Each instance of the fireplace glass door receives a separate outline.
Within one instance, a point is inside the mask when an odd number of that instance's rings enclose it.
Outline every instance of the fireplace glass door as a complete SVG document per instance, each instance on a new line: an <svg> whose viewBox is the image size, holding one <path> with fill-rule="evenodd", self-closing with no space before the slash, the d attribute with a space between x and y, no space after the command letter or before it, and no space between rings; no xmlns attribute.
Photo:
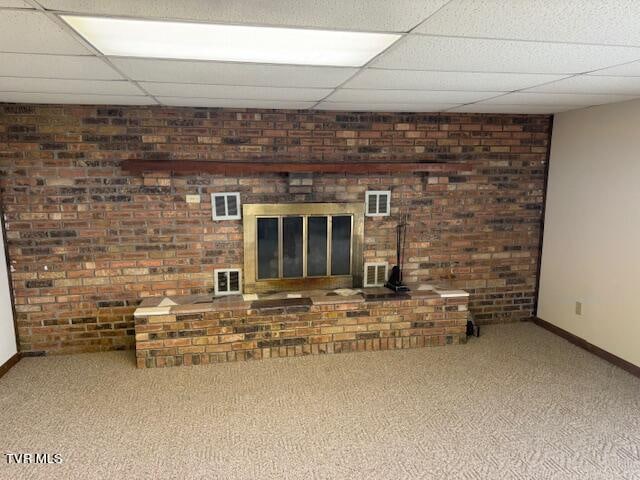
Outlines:
<svg viewBox="0 0 640 480"><path fill-rule="evenodd" d="M352 235L353 217L349 215L289 215L279 216L257 217L257 280L337 276L350 275L352 268Z"/></svg>
<svg viewBox="0 0 640 480"><path fill-rule="evenodd" d="M364 229L364 203L317 203L246 204L242 205L244 256L243 284L245 293L257 293L358 287L362 285Z"/></svg>

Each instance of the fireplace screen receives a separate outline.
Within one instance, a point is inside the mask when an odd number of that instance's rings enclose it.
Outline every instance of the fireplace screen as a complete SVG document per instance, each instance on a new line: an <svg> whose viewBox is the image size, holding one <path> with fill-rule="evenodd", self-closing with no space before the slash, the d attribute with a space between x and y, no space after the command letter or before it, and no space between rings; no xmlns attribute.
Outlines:
<svg viewBox="0 0 640 480"><path fill-rule="evenodd" d="M244 207L245 283L245 292L310 288L350 287L358 285L361 280L363 219L364 206L360 204L288 204L262 205L248 204Z"/></svg>
<svg viewBox="0 0 640 480"><path fill-rule="evenodd" d="M352 229L353 215L302 216L257 217L257 279L297 278L351 275Z"/></svg>

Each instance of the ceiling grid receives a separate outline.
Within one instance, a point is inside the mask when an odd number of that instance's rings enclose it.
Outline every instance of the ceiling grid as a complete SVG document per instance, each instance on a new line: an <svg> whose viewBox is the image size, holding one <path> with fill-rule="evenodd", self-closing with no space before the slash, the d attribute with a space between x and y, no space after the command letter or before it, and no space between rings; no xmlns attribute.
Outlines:
<svg viewBox="0 0 640 480"><path fill-rule="evenodd" d="M137 0L0 0L0 102L152 105L339 110L344 111L385 111L511 113L551 113L640 98L640 29L636 28L640 13L640 2L633 0L564 0L558 3L539 0L397 0L392 3L385 0L283 0L276 2L205 0ZM210 24L396 34L401 38L362 64L349 66L238 62L105 55L66 23L60 15L70 15Z"/></svg>

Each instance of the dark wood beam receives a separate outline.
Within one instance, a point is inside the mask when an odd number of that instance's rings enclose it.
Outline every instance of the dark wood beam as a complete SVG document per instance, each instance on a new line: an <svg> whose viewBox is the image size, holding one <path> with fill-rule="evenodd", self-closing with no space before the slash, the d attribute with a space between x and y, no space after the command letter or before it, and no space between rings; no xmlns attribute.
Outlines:
<svg viewBox="0 0 640 480"><path fill-rule="evenodd" d="M138 160L134 159L123 161L121 168L129 172L138 173L149 171L168 171L182 173L188 172L233 175L268 173L340 173L363 174L392 173L441 172L466 171L472 170L470 166L464 163L430 163L408 162L337 162L333 163L271 162L258 161L254 162L191 161L167 160Z"/></svg>

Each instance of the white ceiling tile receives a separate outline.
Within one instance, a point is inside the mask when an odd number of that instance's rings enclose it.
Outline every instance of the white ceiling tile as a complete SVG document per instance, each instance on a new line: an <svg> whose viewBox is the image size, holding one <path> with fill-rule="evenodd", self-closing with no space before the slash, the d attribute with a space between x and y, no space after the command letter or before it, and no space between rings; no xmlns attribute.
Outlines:
<svg viewBox="0 0 640 480"><path fill-rule="evenodd" d="M117 81L81 80L59 79L30 78L10 77L0 77L0 91L7 92L23 92L56 93L91 94L118 95L143 95L144 93L132 83L124 80Z"/></svg>
<svg viewBox="0 0 640 480"><path fill-rule="evenodd" d="M450 3L426 21L418 30L427 34L514 39L640 46L640 29L637 22L640 17L640 2L633 0L512 0L505 1L490 0L457 0Z"/></svg>
<svg viewBox="0 0 640 480"><path fill-rule="evenodd" d="M640 95L640 79L632 77L604 76L580 75L528 89L527 91L534 92L557 93L590 94L602 94L631 95L635 96Z"/></svg>
<svg viewBox="0 0 640 480"><path fill-rule="evenodd" d="M96 57L24 54L0 53L0 70L3 76L54 78L94 79L101 80L119 80L124 79L115 70Z"/></svg>
<svg viewBox="0 0 640 480"><path fill-rule="evenodd" d="M475 113L518 114L550 114L577 108L576 106L541 105L502 105L482 103L475 103L477 104L464 105L450 109L448 112L467 113Z"/></svg>
<svg viewBox="0 0 640 480"><path fill-rule="evenodd" d="M611 65L640 59L640 48L529 42L410 35L376 60L372 66L395 69L490 72L535 73L566 74L580 73L606 67Z"/></svg>
<svg viewBox="0 0 640 480"><path fill-rule="evenodd" d="M512 91L534 86L566 77L562 75L526 74L494 73L455 72L433 71L366 69L344 84L344 88L398 89L431 90L501 91Z"/></svg>
<svg viewBox="0 0 640 480"><path fill-rule="evenodd" d="M448 0L394 0L392 9L387 0L298 0L265 1L245 0L134 0L41 0L41 4L46 8L68 12L167 19L182 19L213 23L218 22L227 23L299 26L334 29L382 31L408 31L445 4Z"/></svg>
<svg viewBox="0 0 640 480"><path fill-rule="evenodd" d="M222 85L238 85L288 87L334 87L343 82L358 70L354 68L269 65L261 64L210 62L177 61L171 60L153 60L113 57L112 62L125 73L135 80L182 83L196 83Z"/></svg>
<svg viewBox="0 0 640 480"><path fill-rule="evenodd" d="M141 84L150 94L158 96L173 97L221 98L230 99L288 100L293 101L318 101L331 93L333 89L313 89L282 87L265 87L218 85L163 83L145 82Z"/></svg>
<svg viewBox="0 0 640 480"><path fill-rule="evenodd" d="M394 112L440 112L459 105L454 103L372 103L366 102L362 103L354 102L330 102L324 101L314 108L319 110L352 111L371 111Z"/></svg>
<svg viewBox="0 0 640 480"><path fill-rule="evenodd" d="M222 99L200 98L172 97L156 97L163 105L174 106L211 107L240 108L255 108L278 109L307 109L313 106L317 102L291 101L280 101L245 99Z"/></svg>
<svg viewBox="0 0 640 480"><path fill-rule="evenodd" d="M22 0L0 0L0 8L34 8L26 2Z"/></svg>
<svg viewBox="0 0 640 480"><path fill-rule="evenodd" d="M600 75L611 76L621 76L636 77L640 77L640 61L637 61L615 66L608 68L603 69L593 72L589 73L589 75L600 76Z"/></svg>
<svg viewBox="0 0 640 480"><path fill-rule="evenodd" d="M0 10L0 51L6 52L27 53L65 54L70 55L89 55L92 53L84 47L68 33L41 12L25 10Z"/></svg>
<svg viewBox="0 0 640 480"><path fill-rule="evenodd" d="M415 103L466 103L473 102L493 97L500 95L505 92L475 92L453 91L431 91L409 90L370 90L348 89L339 89L326 99L331 102L340 102L363 103L367 102L376 103L404 103L408 104Z"/></svg>
<svg viewBox="0 0 640 480"><path fill-rule="evenodd" d="M564 105L568 106L575 105L581 106L594 105L624 101L633 99L635 96L611 95L571 94L563 93L538 93L516 92L487 100L481 103L500 104L531 105Z"/></svg>
<svg viewBox="0 0 640 480"><path fill-rule="evenodd" d="M101 95L73 94L39 93L9 92L0 92L0 102L21 103L37 103L60 104L84 104L91 105L96 104L119 105L152 105L156 104L152 98L144 96Z"/></svg>

